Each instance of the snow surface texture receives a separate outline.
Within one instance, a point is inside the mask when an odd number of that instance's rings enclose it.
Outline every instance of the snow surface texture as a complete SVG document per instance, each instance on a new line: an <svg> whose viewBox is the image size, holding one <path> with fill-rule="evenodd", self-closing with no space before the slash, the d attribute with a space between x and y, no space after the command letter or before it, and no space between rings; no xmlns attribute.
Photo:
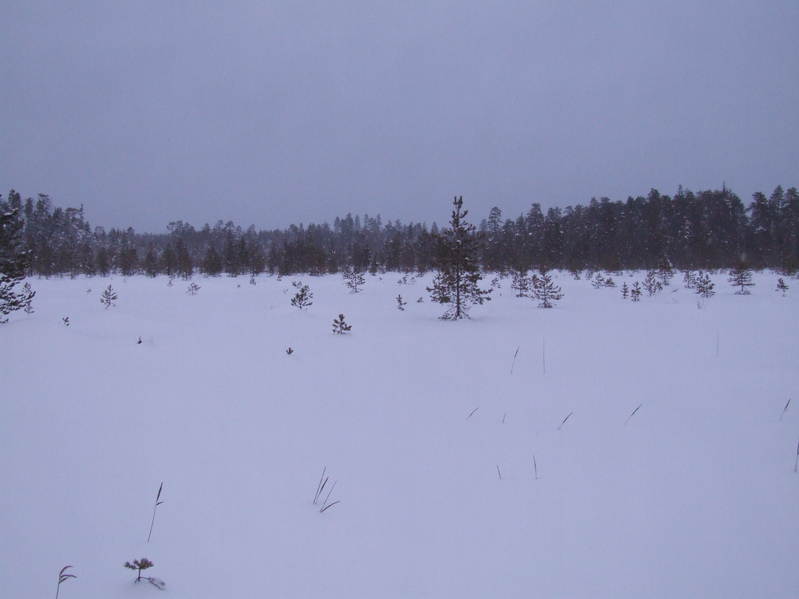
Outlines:
<svg viewBox="0 0 799 599"><path fill-rule="evenodd" d="M77 576L60 586L60 599L169 596L174 598L341 597L792 597L798 596L799 475L794 472L799 431L799 315L793 282L786 298L775 290L777 274L757 274L751 296L736 296L724 273L714 276L717 294L698 310L696 296L676 279L663 292L636 303L623 300L619 289L596 289L561 272L555 279L566 295L551 311L514 296L508 279L466 322L439 321L444 308L429 301L430 275L411 285L398 285L398 273L367 277L362 293L350 294L340 276L245 279L194 277L202 289L191 297L183 280L136 278L33 280L35 314L14 313L0 332L0 597L52 597L62 566ZM122 563L146 556L155 565L144 573L166 580L166 591L138 583ZM309 284L314 302L305 312L290 305L293 279ZM335 485L324 514L312 503L323 469ZM117 305L106 310L98 299L109 283L118 293ZM353 331L333 335L332 320L343 312ZM158 487L164 482L150 543L146 542ZM616 276L617 285L644 277ZM397 310L398 293L408 304Z"/></svg>

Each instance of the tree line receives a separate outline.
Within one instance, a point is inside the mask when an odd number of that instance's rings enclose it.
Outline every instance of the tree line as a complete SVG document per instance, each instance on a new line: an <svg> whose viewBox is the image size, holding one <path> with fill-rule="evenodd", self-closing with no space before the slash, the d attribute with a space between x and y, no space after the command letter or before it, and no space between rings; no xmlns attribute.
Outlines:
<svg viewBox="0 0 799 599"><path fill-rule="evenodd" d="M469 235L475 240L479 269L488 272L507 273L559 269L577 272L584 270L621 271L670 267L683 270L714 270L731 268L744 262L752 269L771 268L787 274L799 273L799 194L795 188L777 187L769 196L757 191L748 206L728 188L695 193L681 188L672 198L653 189L648 195L617 201L592 199L589 204L549 209L544 213L538 203L514 219L504 219L496 206ZM154 234L113 228L91 227L82 208L57 208L46 194L24 200L12 189L6 198L0 197L0 214L11 214L19 233L19 250L27 256L27 274L48 277L108 274L189 277L196 273L211 275L307 274L320 275L344 270L426 272L437 268L437 224L384 222L379 215L336 218L333 224L292 225L285 230L256 230L254 226L244 229L230 221L196 228L182 221L170 222L166 233Z"/></svg>

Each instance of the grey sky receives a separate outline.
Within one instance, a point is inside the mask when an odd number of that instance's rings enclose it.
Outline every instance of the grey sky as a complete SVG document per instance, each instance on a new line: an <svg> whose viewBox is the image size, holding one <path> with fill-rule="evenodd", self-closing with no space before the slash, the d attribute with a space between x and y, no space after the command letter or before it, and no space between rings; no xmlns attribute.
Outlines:
<svg viewBox="0 0 799 599"><path fill-rule="evenodd" d="M656 189L672 195L680 184L694 190L729 186L748 204L751 193L799 183L799 1L695 1L353 2L72 1L4 0L0 5L0 194L14 188L25 197L47 192L61 206L84 204L91 224L162 233L169 221L181 219L198 227L221 219L265 229L332 220L349 212L417 222L447 222L452 196L462 195L474 221L486 217L492 205L514 218L538 201L544 208L587 203L593 196L621 199Z"/></svg>

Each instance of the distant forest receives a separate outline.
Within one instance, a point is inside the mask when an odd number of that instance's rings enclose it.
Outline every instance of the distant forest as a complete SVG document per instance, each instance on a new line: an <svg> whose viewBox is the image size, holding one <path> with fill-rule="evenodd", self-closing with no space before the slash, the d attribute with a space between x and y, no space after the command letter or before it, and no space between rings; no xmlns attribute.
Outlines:
<svg viewBox="0 0 799 599"><path fill-rule="evenodd" d="M517 218L505 219L497 207L478 223L471 214L466 220L477 225L482 270L501 273L549 269L619 271L670 267L682 270L718 270L744 264L753 269L774 269L789 275L799 273L799 195L796 188L777 187L769 197L758 191L748 206L728 189L694 192L680 188L673 198L653 190L647 195L620 201L593 198L587 206L548 209L545 215L537 202ZM29 274L43 276L133 274L180 276L187 278L198 272L205 275L313 274L337 273L348 267L373 272L389 271L426 272L435 269L438 227L417 223L383 222L380 216L346 216L331 223L295 225L283 230L257 231L253 225L245 230L231 222L204 225L198 230L183 221L170 222L166 233L150 234L113 228L91 227L82 208L55 208L47 194L24 200L13 189L4 200L0 195L0 210L18 209L24 219L23 248L30 252Z"/></svg>

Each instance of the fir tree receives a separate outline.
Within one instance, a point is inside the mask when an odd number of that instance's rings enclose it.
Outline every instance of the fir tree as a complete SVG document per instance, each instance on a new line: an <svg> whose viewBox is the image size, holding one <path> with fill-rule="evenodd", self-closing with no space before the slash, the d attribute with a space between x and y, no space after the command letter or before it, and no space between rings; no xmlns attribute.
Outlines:
<svg viewBox="0 0 799 599"><path fill-rule="evenodd" d="M624 282L621 288L622 295L625 300L627 299L630 291L628 286L627 286L626 282Z"/></svg>
<svg viewBox="0 0 799 599"><path fill-rule="evenodd" d="M407 305L407 302L403 301L402 296L398 295L396 299L397 299L398 304L398 308L400 311L404 311L404 306Z"/></svg>
<svg viewBox="0 0 799 599"><path fill-rule="evenodd" d="M434 301L450 305L449 309L440 317L445 320L456 320L468 317L468 309L475 304L480 304L489 299L488 295L491 290L481 290L478 284L482 278L477 260L479 247L474 225L465 222L468 211L463 210L463 196L454 198L454 207L449 228L435 236L437 244L437 265L438 271L433 282L433 287L427 289Z"/></svg>
<svg viewBox="0 0 799 599"><path fill-rule="evenodd" d="M533 297L541 302L537 305L541 308L553 308L554 302L563 298L563 294L560 287L554 284L550 275L543 271L542 276L532 275Z"/></svg>
<svg viewBox="0 0 799 599"><path fill-rule="evenodd" d="M777 282L776 291L780 291L782 292L782 296L785 297L789 288L787 284L785 283L783 278L780 277Z"/></svg>
<svg viewBox="0 0 799 599"><path fill-rule="evenodd" d="M735 287L741 287L735 294L742 295L746 295L750 294L748 287L754 286L752 270L747 267L743 260L739 260L736 266L729 271L729 277L728 281Z"/></svg>

